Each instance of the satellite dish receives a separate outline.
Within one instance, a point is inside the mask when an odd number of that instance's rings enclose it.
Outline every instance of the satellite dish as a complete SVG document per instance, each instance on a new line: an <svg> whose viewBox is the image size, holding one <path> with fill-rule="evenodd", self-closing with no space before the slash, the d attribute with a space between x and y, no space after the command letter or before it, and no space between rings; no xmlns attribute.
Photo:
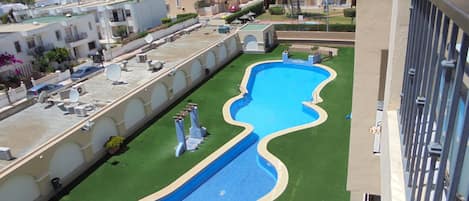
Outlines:
<svg viewBox="0 0 469 201"><path fill-rule="evenodd" d="M79 93L77 89L76 88L72 88L70 91L69 98L70 102L74 103L78 102L80 94Z"/></svg>
<svg viewBox="0 0 469 201"><path fill-rule="evenodd" d="M37 101L40 103L45 103L47 101L48 97L48 93L46 91L42 91L39 95Z"/></svg>
<svg viewBox="0 0 469 201"><path fill-rule="evenodd" d="M112 64L106 67L106 75L107 79L113 81L113 83L119 83L121 76L121 69L119 65L117 64Z"/></svg>
<svg viewBox="0 0 469 201"><path fill-rule="evenodd" d="M149 44L153 42L154 41L154 37L150 34L149 34L144 38L147 43Z"/></svg>

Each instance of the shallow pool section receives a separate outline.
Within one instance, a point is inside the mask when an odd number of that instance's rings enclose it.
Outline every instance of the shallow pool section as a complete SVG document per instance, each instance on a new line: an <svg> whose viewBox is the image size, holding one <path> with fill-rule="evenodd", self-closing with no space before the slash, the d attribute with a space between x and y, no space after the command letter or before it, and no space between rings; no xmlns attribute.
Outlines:
<svg viewBox="0 0 469 201"><path fill-rule="evenodd" d="M260 64L252 68L246 88L248 92L243 98L236 101L230 107L232 118L238 121L249 123L254 127L254 131L247 137L216 160L195 177L171 194L162 200L216 201L227 200L241 200L246 201L257 200L272 190L276 182L276 171L266 160L259 156L257 149L258 142L264 137L275 132L313 122L319 118L318 113L310 108L303 105L302 102L312 102L312 93L318 85L327 79L330 75L328 71L319 67L294 64L286 64L278 62Z"/></svg>

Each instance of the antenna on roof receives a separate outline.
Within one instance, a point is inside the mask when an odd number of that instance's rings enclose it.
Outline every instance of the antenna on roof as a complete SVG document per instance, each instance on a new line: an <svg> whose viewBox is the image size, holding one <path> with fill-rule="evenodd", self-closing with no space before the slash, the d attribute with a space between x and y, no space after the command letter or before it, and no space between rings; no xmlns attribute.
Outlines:
<svg viewBox="0 0 469 201"><path fill-rule="evenodd" d="M70 102L74 103L78 102L80 94L79 93L77 89L75 88L73 88L70 90L69 97Z"/></svg>
<svg viewBox="0 0 469 201"><path fill-rule="evenodd" d="M154 40L154 36L153 38L152 34L149 34L144 38L147 43L149 44L153 42Z"/></svg>
<svg viewBox="0 0 469 201"><path fill-rule="evenodd" d="M121 69L119 65L115 64L112 64L106 67L106 75L107 79L113 81L113 83L114 85L122 83L121 82L120 80L121 76Z"/></svg>

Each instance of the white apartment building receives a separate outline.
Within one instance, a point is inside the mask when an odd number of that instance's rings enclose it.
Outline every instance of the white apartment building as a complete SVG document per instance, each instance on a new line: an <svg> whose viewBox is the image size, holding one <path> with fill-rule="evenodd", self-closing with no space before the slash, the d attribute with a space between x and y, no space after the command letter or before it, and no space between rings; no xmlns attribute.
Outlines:
<svg viewBox="0 0 469 201"><path fill-rule="evenodd" d="M47 51L57 47L62 47L68 49L72 57L77 58L81 58L86 57L90 54L95 54L100 47L95 20L93 15L84 15L80 16L55 16L36 18L26 20L22 23L14 24L0 25L0 47L2 47L2 52L6 52L14 55L26 64L31 63L34 59L33 55L35 51ZM2 67L2 71L9 70Z"/></svg>
<svg viewBox="0 0 469 201"><path fill-rule="evenodd" d="M32 17L47 16L64 15L68 13L77 14L92 13L97 24L99 37L102 43L113 43L117 39L129 34L142 32L161 24L161 18L167 17L167 8L164 0L136 0L132 1L124 0L98 0L96 1L81 1L80 4L76 3L70 3L61 5L47 6L45 7L19 11L15 13L17 20L23 20Z"/></svg>

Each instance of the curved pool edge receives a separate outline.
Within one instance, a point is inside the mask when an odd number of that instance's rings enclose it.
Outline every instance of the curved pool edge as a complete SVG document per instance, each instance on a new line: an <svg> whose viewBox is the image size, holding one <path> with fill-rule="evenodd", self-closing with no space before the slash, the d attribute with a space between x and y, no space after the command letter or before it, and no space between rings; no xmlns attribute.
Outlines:
<svg viewBox="0 0 469 201"><path fill-rule="evenodd" d="M277 172L277 180L276 184L271 191L259 199L261 201L267 201L274 200L280 196L285 190L288 184L289 175L288 174L288 170L285 164L267 149L268 143L272 140L276 138L293 132L310 128L314 127L323 123L327 120L328 116L327 112L322 108L316 105L324 101L320 96L320 93L325 86L331 82L337 77L337 73L331 68L327 66L320 64L315 64L315 66L322 68L329 72L330 76L325 80L318 85L316 89L312 93L313 101L309 102L303 102L303 106L304 105L318 112L319 116L317 120L310 123L282 130L269 135L260 140L257 148L259 155L272 164Z"/></svg>
<svg viewBox="0 0 469 201"><path fill-rule="evenodd" d="M248 93L247 86L252 70L255 66L266 63L278 62L282 62L282 60L267 60L255 63L246 68L239 89L241 93L227 100L223 107L223 118L227 123L244 128L244 130L208 156L170 184L160 190L139 200L142 201L153 201L162 199L175 191L206 168L225 153L252 133L254 129L252 125L243 122L237 121L232 118L230 107L236 101L241 99ZM336 72L331 68L327 66L319 64L314 65L327 70L330 74L329 78L322 82L313 92L313 102L303 102L304 105L317 111L319 115L319 119L311 123L306 124L279 131L266 137L259 142L258 151L261 157L262 157L274 166L278 176L276 184L272 190L267 194L263 196L260 200L273 200L282 194L288 183L288 170L281 160L276 157L267 150L267 145L269 141L279 136L285 135L291 132L313 127L322 123L327 119L327 114L323 109L316 105L321 102L320 93L323 88L337 76Z"/></svg>

